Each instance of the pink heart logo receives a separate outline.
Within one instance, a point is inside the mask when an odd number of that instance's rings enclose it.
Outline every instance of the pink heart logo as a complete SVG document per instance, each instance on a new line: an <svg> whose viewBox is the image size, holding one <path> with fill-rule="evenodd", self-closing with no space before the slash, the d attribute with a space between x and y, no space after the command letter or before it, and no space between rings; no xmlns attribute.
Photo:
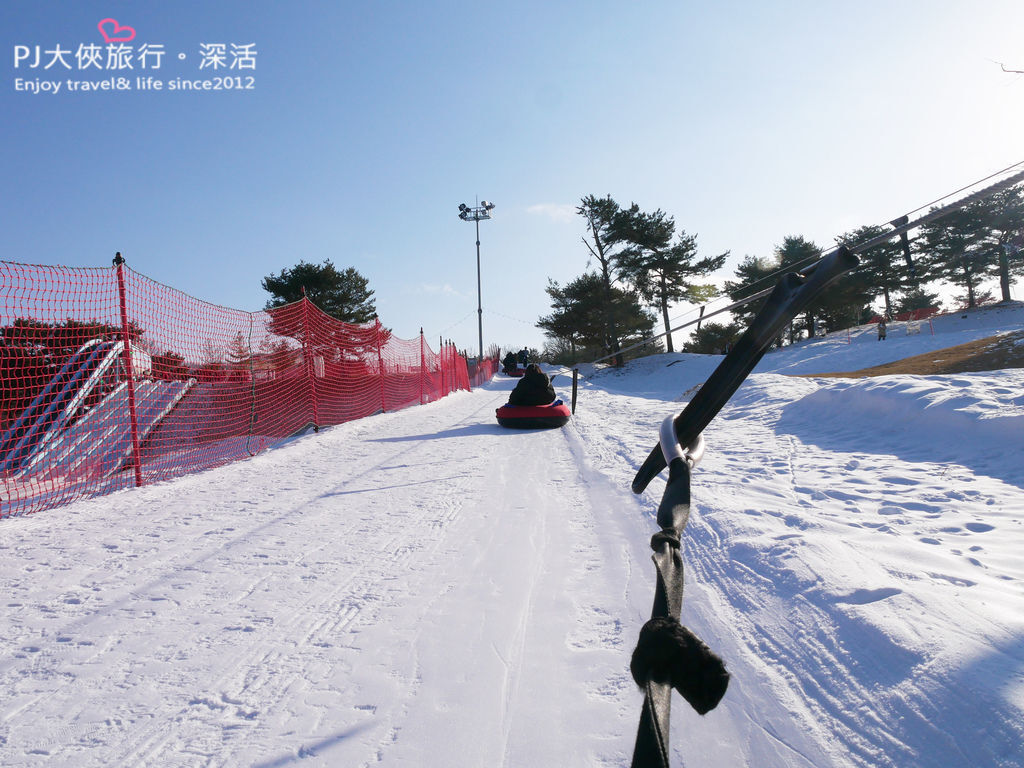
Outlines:
<svg viewBox="0 0 1024 768"><path fill-rule="evenodd" d="M113 18L107 18L100 21L97 26L106 43L125 42L131 41L136 35L135 29L129 26L121 25Z"/></svg>

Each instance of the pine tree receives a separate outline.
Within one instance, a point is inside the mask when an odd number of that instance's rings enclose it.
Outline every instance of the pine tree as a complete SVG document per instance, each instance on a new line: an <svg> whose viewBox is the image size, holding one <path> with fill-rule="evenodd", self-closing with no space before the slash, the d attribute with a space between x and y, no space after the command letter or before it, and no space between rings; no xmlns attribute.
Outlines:
<svg viewBox="0 0 1024 768"><path fill-rule="evenodd" d="M599 266L599 278L604 300L603 320L605 337L612 353L616 354L615 363L620 368L624 362L622 356L618 352L621 347L615 314L611 309L612 305L614 284L618 279L616 259L619 241L615 226L620 207L609 195L599 199L592 194L581 200L576 212L584 218L590 239L583 238L584 243Z"/></svg>
<svg viewBox="0 0 1024 768"><path fill-rule="evenodd" d="M859 254L860 264L855 273L863 280L864 288L873 298L882 295L886 316L895 317L893 295L907 289L911 282L906 263L901 263L902 249L900 241L895 237ZM883 234L887 231L885 227L868 225L846 233L838 238L840 243L852 248L861 243Z"/></svg>
<svg viewBox="0 0 1024 768"><path fill-rule="evenodd" d="M774 253L781 272L797 272L815 262L821 256L821 249L812 242L799 235L785 237L781 245L775 247ZM809 337L813 337L815 333L815 319L822 301L821 296L807 308L804 313L805 323L805 328ZM794 342L797 337L795 326L790 325L790 343Z"/></svg>
<svg viewBox="0 0 1024 768"><path fill-rule="evenodd" d="M546 336L555 342L553 346L560 353L567 350L569 357L568 363L577 363L577 353L582 343L582 328L585 323L577 311L576 298L571 284L563 288L555 281L549 279L546 291L551 299L553 312L549 315L541 317L535 325L544 331Z"/></svg>
<svg viewBox="0 0 1024 768"><path fill-rule="evenodd" d="M368 288L368 281L353 266L339 272L330 260L318 265L302 261L290 269L283 270L277 275L267 275L262 282L262 287L274 297L266 305L266 309L271 310L300 300L304 296L324 312L334 318L347 323L360 324L374 321L376 311L373 296L374 292Z"/></svg>
<svg viewBox="0 0 1024 768"><path fill-rule="evenodd" d="M642 308L639 297L634 291L615 287L606 292L602 277L595 273L586 273L563 287L551 280L546 290L553 301L551 315L540 318L536 324L548 337L567 344L574 355L579 352L591 358L602 357L611 354L622 357L612 346L606 332L609 317L619 331L622 345L629 346L650 337L655 320Z"/></svg>
<svg viewBox="0 0 1024 768"><path fill-rule="evenodd" d="M706 275L722 267L729 253L697 260L696 237L681 231L675 244L671 242L675 233L675 220L660 210L647 215L634 203L630 208L619 213L615 227L616 239L627 245L617 258L621 274L633 284L644 301L660 310L664 325L667 351L674 352L670 330L669 305L682 300L696 301L713 297L718 294L714 286L693 284L691 278L698 275Z"/></svg>
<svg viewBox="0 0 1024 768"><path fill-rule="evenodd" d="M995 270L999 280L1002 301L1011 301L1010 286L1012 276L1024 275L1024 258L1022 258L1022 246L1024 246L1024 187L1018 186L1000 192L975 204L984 233L984 243L996 256Z"/></svg>
<svg viewBox="0 0 1024 768"><path fill-rule="evenodd" d="M777 282L776 275L779 268L776 260L764 257L758 257L747 255L735 270L736 281L725 281L725 289L733 303L738 302L754 294L771 287ZM744 324L748 324L764 303L764 298L756 302L752 302L732 310L733 315L744 320Z"/></svg>
<svg viewBox="0 0 1024 768"><path fill-rule="evenodd" d="M917 261L926 268L928 278L946 280L964 289L967 307L972 308L977 305L978 290L984 279L998 269L998 254L986 241L982 210L977 206L972 205L952 212L924 226L918 242L923 254Z"/></svg>
<svg viewBox="0 0 1024 768"><path fill-rule="evenodd" d="M742 334L743 330L737 323L725 324L713 322L709 322L693 332L690 341L683 345L683 352L706 354L724 354Z"/></svg>

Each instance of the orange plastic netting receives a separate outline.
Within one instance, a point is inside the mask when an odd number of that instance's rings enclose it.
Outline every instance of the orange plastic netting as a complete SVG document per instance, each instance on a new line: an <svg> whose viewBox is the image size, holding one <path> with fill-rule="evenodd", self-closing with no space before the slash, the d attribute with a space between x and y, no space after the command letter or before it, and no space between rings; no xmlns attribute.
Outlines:
<svg viewBox="0 0 1024 768"><path fill-rule="evenodd" d="M158 283L120 264L108 269L28 265L0 261L0 475L3 479L0 517L32 512L116 489L163 480L245 458L304 431L436 400L472 384L466 359L447 343L434 352L421 336L412 340L399 339L378 322L352 326L328 316L306 299L269 311L248 312L210 304ZM493 377L497 361L484 360L473 366L472 383L477 386Z"/></svg>

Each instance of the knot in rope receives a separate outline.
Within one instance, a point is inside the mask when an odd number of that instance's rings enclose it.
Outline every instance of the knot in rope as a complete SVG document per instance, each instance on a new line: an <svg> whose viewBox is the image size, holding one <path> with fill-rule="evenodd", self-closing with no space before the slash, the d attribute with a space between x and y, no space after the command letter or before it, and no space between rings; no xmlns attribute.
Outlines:
<svg viewBox="0 0 1024 768"><path fill-rule="evenodd" d="M650 619L641 630L637 646L633 653L630 668L634 681L642 688L650 681L672 685L701 716L715 708L725 693L730 679L723 660L715 654L690 630L673 617L665 616Z"/></svg>
<svg viewBox="0 0 1024 768"><path fill-rule="evenodd" d="M663 543L667 543L675 549L679 549L681 545L681 541L677 532L669 530L661 530L652 536L650 544L652 549L657 551Z"/></svg>

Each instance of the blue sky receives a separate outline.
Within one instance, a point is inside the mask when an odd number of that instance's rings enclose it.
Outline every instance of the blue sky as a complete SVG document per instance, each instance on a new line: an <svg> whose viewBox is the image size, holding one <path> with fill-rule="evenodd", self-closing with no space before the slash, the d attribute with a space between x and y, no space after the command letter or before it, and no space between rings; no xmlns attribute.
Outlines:
<svg viewBox="0 0 1024 768"><path fill-rule="evenodd" d="M498 3L67 0L3 0L3 81L0 85L0 178L5 214L0 233L0 259L33 263L105 267L119 250L133 269L204 300L249 310L263 307L262 277L305 260L354 267L369 279L382 321L402 337L449 338L473 352L478 344L474 227L457 219L457 205L480 198L495 202L494 218L481 224L484 343L541 346L544 338L532 324L551 309L544 289L549 278L565 283L587 269L583 222L572 210L589 193L670 213L708 255L731 251L725 279L744 255L768 255L785 236L800 234L828 247L842 231L891 219L1024 158L1024 75L1002 73L998 63L1024 70L1024 2L999 0L919 2L540 2ZM46 50L104 43L96 24L107 17L137 31L130 45L161 44L166 52L159 71L44 70ZM171 91L169 81L216 76L199 68L201 44L253 44L255 69L227 73L254 77L251 91ZM16 90L16 80L94 80L147 73L165 82L165 90L34 93ZM41 66L15 65L17 45L44 50Z"/></svg>

